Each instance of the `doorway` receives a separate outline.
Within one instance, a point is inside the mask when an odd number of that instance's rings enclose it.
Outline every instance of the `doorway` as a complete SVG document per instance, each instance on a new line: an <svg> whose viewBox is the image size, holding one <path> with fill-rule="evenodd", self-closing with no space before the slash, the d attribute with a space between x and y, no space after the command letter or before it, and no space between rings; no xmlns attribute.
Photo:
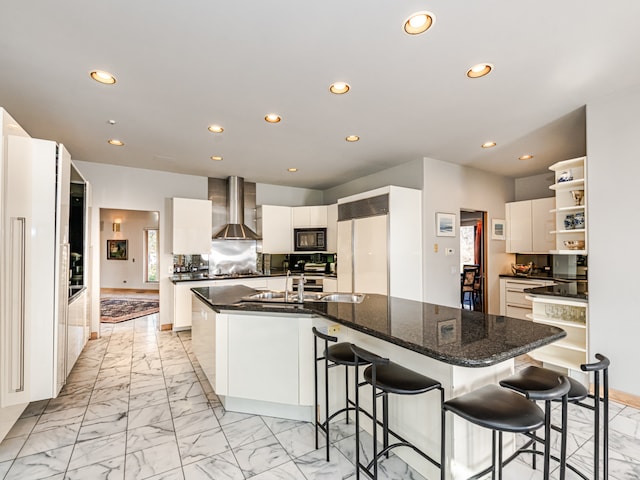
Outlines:
<svg viewBox="0 0 640 480"><path fill-rule="evenodd" d="M100 208L100 215L100 331L111 328L115 324L127 321L159 311L159 211L149 211ZM156 324L159 324L159 316L156 314Z"/></svg>
<svg viewBox="0 0 640 480"><path fill-rule="evenodd" d="M460 270L461 276L460 289L461 307L465 309L486 312L486 252L485 248L486 228L486 212L474 210L460 210Z"/></svg>

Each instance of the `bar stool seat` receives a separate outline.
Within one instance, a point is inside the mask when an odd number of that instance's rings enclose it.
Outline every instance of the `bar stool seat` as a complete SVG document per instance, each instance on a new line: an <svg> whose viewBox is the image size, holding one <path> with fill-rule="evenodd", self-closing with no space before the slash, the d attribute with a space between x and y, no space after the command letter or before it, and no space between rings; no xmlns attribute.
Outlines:
<svg viewBox="0 0 640 480"><path fill-rule="evenodd" d="M370 364L355 356L351 348L352 343L345 342L341 342L330 346L324 352L325 357L330 361L337 364L349 366L364 365Z"/></svg>
<svg viewBox="0 0 640 480"><path fill-rule="evenodd" d="M558 380L561 374L552 370L535 366L529 366L513 375L500 381L500 385L511 389L520 393L523 393L529 390L544 390L552 388L558 384ZM585 386L573 378L567 377L570 384L570 388L567 398L568 402L574 402L583 400L588 397L588 392Z"/></svg>
<svg viewBox="0 0 640 480"><path fill-rule="evenodd" d="M446 412L449 411L474 424L492 430L492 457L491 466L471 478L480 478L491 471L493 479L498 469L498 478L502 479L502 466L526 450L526 446L519 449L504 463L502 457L503 432L524 434L535 440L540 440L533 432L544 426L544 478L548 480L550 471L550 407L550 400L561 399L565 407L570 386L569 380L565 377L561 377L553 388L536 391L532 390L524 392L524 396L513 391L501 388L495 385L488 385L468 393L444 402L442 406L442 447L446 446ZM564 478L564 469L566 462L566 427L561 436L561 478ZM531 400L541 400L546 402L545 412ZM442 460L441 479L446 479L446 462ZM496 446L496 431L498 435L498 441ZM496 465L496 450L498 461Z"/></svg>
<svg viewBox="0 0 640 480"><path fill-rule="evenodd" d="M425 393L435 388L441 388L440 382L423 375L392 362L377 367L375 382L378 389L390 393L405 395L412 395ZM373 383L373 366L368 366L363 373L364 379L369 383Z"/></svg>
<svg viewBox="0 0 640 480"><path fill-rule="evenodd" d="M537 405L521 395L499 387L495 385L487 385L469 393L446 401L443 408L456 414L470 422L483 427L506 432L521 433L536 430L544 425L544 412Z"/></svg>

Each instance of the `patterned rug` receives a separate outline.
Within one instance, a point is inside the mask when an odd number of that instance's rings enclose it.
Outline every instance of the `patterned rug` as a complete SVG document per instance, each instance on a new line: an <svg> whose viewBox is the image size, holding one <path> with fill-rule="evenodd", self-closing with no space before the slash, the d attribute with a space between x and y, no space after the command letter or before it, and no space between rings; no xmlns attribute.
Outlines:
<svg viewBox="0 0 640 480"><path fill-rule="evenodd" d="M107 299L101 299L101 322L106 323L116 323L148 315L159 312L159 300L127 298L109 298Z"/></svg>

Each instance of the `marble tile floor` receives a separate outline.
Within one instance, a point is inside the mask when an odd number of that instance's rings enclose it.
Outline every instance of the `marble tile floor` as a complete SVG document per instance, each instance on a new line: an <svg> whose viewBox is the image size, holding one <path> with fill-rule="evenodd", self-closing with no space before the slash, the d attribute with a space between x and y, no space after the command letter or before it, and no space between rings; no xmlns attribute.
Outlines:
<svg viewBox="0 0 640 480"><path fill-rule="evenodd" d="M353 425L333 424L331 434L331 462L324 462L324 449L314 450L314 430L312 424L275 418L225 412L192 353L190 332L157 332L157 314L117 324L102 324L102 338L88 343L58 398L31 403L4 441L0 445L0 479L10 480L67 479L97 480L150 479L176 480L181 479L330 480L355 478ZM640 410L613 403L611 410L611 479L640 479ZM584 409L571 409L570 459L589 475L592 463L592 430ZM381 463L380 479L424 479L393 454ZM531 469L522 458L505 468L505 479L542 479L542 473ZM370 436L362 435L365 459L370 449ZM579 478L570 474L567 479Z"/></svg>

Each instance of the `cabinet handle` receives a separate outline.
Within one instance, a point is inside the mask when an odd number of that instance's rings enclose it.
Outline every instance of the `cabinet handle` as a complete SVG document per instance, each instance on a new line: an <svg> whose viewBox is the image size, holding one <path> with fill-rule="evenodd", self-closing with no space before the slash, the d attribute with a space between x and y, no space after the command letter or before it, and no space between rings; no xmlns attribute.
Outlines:
<svg viewBox="0 0 640 480"><path fill-rule="evenodd" d="M507 307L520 308L520 309L531 310L531 307L524 306L511 304L507 304Z"/></svg>
<svg viewBox="0 0 640 480"><path fill-rule="evenodd" d="M26 300L25 296L26 270L26 217L12 217L10 227L10 248L9 252L10 260L9 297L11 302L9 323L10 327L9 337L11 374L10 387L14 392L23 392L25 385L25 306Z"/></svg>

